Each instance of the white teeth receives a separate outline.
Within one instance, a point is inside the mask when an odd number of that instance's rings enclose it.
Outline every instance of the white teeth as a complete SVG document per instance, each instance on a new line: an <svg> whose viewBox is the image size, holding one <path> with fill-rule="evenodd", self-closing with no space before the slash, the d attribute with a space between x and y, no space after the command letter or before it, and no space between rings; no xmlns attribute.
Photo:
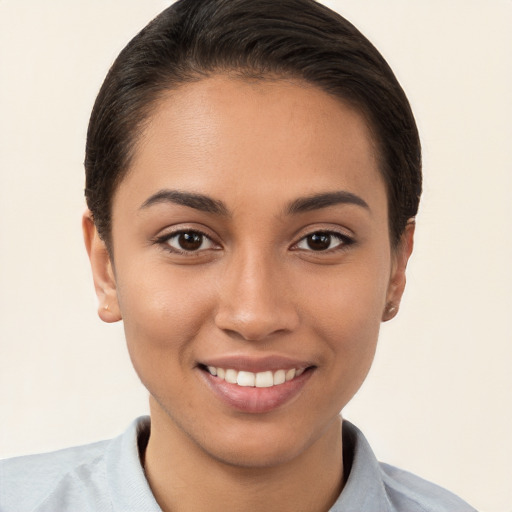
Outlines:
<svg viewBox="0 0 512 512"><path fill-rule="evenodd" d="M274 372L268 371L255 373L246 371L239 371L232 369L224 369L219 367L207 366L208 372L212 375L232 384L236 384L243 387L257 387L262 388L280 385L302 375L306 368L301 368L297 369L293 368L287 370L281 369Z"/></svg>
<svg viewBox="0 0 512 512"><path fill-rule="evenodd" d="M227 369L225 373L225 378L226 382L233 383L233 384L237 383L237 371L236 371L233 369Z"/></svg>
<svg viewBox="0 0 512 512"><path fill-rule="evenodd" d="M273 376L273 385L277 385L282 384L286 381L286 374L285 370L279 370L275 372Z"/></svg>
<svg viewBox="0 0 512 512"><path fill-rule="evenodd" d="M257 388L272 387L273 385L273 375L271 371L266 371L264 372L260 372L256 374L255 385Z"/></svg>
<svg viewBox="0 0 512 512"><path fill-rule="evenodd" d="M237 384L244 387L254 387L255 385L255 374L251 372L241 371L239 371L238 374L237 380Z"/></svg>

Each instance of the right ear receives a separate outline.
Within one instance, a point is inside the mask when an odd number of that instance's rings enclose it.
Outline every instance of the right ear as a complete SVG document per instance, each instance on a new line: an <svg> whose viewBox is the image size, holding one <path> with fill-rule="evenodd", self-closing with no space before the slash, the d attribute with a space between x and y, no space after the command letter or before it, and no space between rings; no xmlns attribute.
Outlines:
<svg viewBox="0 0 512 512"><path fill-rule="evenodd" d="M105 322L109 323L118 321L122 318L118 302L116 282L113 266L110 255L105 243L100 237L90 211L86 210L83 215L82 220L82 225L84 240L91 265L93 276L94 284L99 303L98 308L98 316Z"/></svg>

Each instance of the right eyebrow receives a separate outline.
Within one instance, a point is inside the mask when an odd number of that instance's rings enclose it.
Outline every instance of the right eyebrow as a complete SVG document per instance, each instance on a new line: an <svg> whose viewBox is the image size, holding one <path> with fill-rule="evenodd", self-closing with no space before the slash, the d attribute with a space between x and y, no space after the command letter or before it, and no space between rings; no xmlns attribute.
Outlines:
<svg viewBox="0 0 512 512"><path fill-rule="evenodd" d="M139 209L142 210L147 208L155 204L166 203L171 203L184 206L208 213L225 216L230 216L229 211L223 202L202 194L195 193L176 190L162 189L149 197L141 206Z"/></svg>

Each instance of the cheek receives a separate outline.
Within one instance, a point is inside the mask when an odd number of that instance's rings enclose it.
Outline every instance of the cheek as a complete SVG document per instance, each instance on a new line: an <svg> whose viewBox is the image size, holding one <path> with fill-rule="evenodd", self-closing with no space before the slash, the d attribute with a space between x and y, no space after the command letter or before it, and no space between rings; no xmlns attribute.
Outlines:
<svg viewBox="0 0 512 512"><path fill-rule="evenodd" d="M197 287L201 279L190 280L185 271L171 273L166 266L145 267L143 271L134 266L125 268L118 281L118 295L129 352L136 370L141 375L150 373L154 379L159 368L168 369L174 366L192 364L191 349L189 341L194 338L210 316L213 299L207 287Z"/></svg>
<svg viewBox="0 0 512 512"><path fill-rule="evenodd" d="M322 287L313 285L315 280L309 280L304 292L303 310L307 311L308 323L314 330L317 337L323 340L328 348L329 366L336 366L334 378L351 376L357 381L362 381L368 371L373 359L378 338L389 278L389 260L377 258L370 262L352 263L346 266L341 266L327 279L317 279L316 283L322 283Z"/></svg>
<svg viewBox="0 0 512 512"><path fill-rule="evenodd" d="M374 359L380 328L380 313L376 307L372 313L359 301L362 297L353 296L352 298L345 297L338 299L337 306L326 319L324 312L324 322L318 325L317 336L324 341L326 359L323 361L325 370L324 375L327 381L324 386L333 390L332 400L336 405L336 411L342 410L358 391L368 374ZM316 314L321 315L321 311Z"/></svg>
<svg viewBox="0 0 512 512"><path fill-rule="evenodd" d="M355 334L360 333L363 337L367 330L375 331L375 326L379 326L385 302L389 280L389 263L386 259L374 258L369 261L351 261L339 266L333 272L330 268L322 275L323 269L314 274L310 274L304 284L302 293L304 310L309 312L312 322L318 318L318 325L324 325L329 334L329 338L337 332L350 330Z"/></svg>
<svg viewBox="0 0 512 512"><path fill-rule="evenodd" d="M319 337L324 340L328 349L327 353L331 356L329 367L333 366L337 367L334 373L335 378L340 377L351 380L350 376L361 383L370 368L375 352L380 329L381 301L375 301L370 297L370 301L365 303L363 296L353 295L349 297L344 295L336 301L337 307L333 307L328 315L323 311L318 311L315 316L323 321L317 322Z"/></svg>

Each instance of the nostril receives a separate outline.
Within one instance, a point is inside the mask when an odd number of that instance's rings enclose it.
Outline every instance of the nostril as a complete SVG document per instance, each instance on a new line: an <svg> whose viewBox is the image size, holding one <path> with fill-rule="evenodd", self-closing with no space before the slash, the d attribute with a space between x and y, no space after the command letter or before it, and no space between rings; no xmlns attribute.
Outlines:
<svg viewBox="0 0 512 512"><path fill-rule="evenodd" d="M264 340L277 335L281 335L290 332L286 329L274 329L271 327L265 326L261 326L258 328L246 328L245 326L241 326L236 329L222 329L230 338L235 339L239 339L245 341L252 342L256 342Z"/></svg>
<svg viewBox="0 0 512 512"><path fill-rule="evenodd" d="M258 308L248 305L239 304L239 307L221 307L217 312L215 319L215 323L217 327L233 338L239 338L246 341L257 341L265 339L271 336L292 332L298 326L298 315L290 303L280 304L274 304L270 307L267 305Z"/></svg>

